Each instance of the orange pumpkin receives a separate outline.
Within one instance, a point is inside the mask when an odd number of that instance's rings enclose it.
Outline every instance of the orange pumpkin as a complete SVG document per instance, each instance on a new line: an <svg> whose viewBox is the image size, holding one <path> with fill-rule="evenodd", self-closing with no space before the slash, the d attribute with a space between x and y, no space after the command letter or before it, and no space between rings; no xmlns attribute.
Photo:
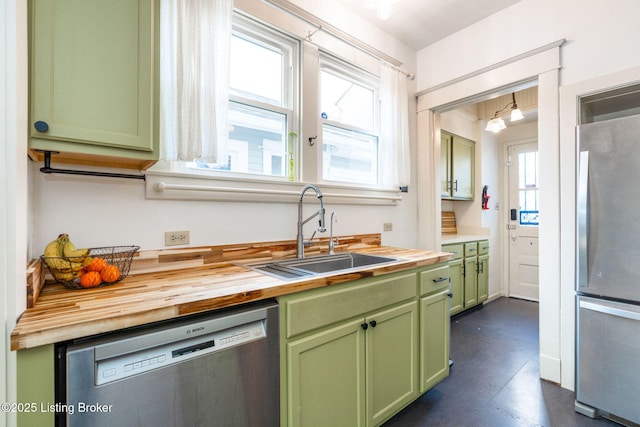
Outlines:
<svg viewBox="0 0 640 427"><path fill-rule="evenodd" d="M90 288L95 287L101 284L102 280L100 275L101 274L95 271L88 271L80 277L80 285L85 288Z"/></svg>
<svg viewBox="0 0 640 427"><path fill-rule="evenodd" d="M114 265L107 265L107 266L103 268L101 272L100 271L101 279L105 282L109 282L109 283L117 281L120 277L121 273L118 267Z"/></svg>
<svg viewBox="0 0 640 427"><path fill-rule="evenodd" d="M90 264L85 267L87 271L94 272L101 272L107 265L107 263L105 259L98 257L94 257L91 262Z"/></svg>

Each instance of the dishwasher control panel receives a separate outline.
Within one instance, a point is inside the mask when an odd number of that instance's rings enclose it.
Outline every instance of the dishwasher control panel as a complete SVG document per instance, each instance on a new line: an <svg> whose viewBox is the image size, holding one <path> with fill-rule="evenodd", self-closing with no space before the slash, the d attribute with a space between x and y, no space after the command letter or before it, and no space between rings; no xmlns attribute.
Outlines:
<svg viewBox="0 0 640 427"><path fill-rule="evenodd" d="M100 385L104 384L156 369L213 352L240 345L266 337L265 319L206 334L135 352L124 354L114 357L95 361L95 384Z"/></svg>

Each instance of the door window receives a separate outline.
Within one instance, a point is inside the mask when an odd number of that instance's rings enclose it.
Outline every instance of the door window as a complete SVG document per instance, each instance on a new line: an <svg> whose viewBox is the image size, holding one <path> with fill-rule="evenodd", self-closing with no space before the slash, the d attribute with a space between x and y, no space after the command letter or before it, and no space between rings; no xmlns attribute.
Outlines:
<svg viewBox="0 0 640 427"><path fill-rule="evenodd" d="M522 226L539 226L539 213L538 164L538 151L531 151L529 152L522 152L518 154L518 171L519 175L518 180L519 206L519 224Z"/></svg>

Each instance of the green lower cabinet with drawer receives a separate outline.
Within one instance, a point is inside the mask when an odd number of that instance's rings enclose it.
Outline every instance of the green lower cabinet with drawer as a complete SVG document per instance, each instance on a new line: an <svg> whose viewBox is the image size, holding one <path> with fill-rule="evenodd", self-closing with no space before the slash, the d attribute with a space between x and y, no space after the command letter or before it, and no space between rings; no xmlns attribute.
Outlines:
<svg viewBox="0 0 640 427"><path fill-rule="evenodd" d="M450 282L451 300L450 314L454 315L482 303L488 299L489 245L488 240L481 240L462 243L442 245L442 251L453 253L453 258L449 261L451 284Z"/></svg>
<svg viewBox="0 0 640 427"><path fill-rule="evenodd" d="M442 309L448 314L448 264L438 264L436 268L445 268L430 276L427 272L434 267L415 269L298 293L280 297L281 359L281 426L323 426L368 427L379 426L417 398L422 392L436 384L448 375L448 319L443 325ZM435 354L443 358L446 351L446 373L440 363L434 365ZM436 302L436 295L445 298ZM419 298L424 288L425 298Z"/></svg>
<svg viewBox="0 0 640 427"><path fill-rule="evenodd" d="M450 276L450 267L445 265L423 272L419 275L420 281L420 324L421 328L420 335L420 393L426 392L449 375L450 310L449 286Z"/></svg>

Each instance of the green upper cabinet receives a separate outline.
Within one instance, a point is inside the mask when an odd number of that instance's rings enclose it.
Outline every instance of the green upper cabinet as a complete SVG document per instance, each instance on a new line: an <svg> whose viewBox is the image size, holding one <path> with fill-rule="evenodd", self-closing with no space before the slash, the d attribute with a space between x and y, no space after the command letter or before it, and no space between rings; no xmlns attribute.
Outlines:
<svg viewBox="0 0 640 427"><path fill-rule="evenodd" d="M159 14L156 0L119 0L115 1L83 0L31 0L30 5L30 147L33 158L35 150L60 151L54 158L67 162L139 168L149 167L158 157L157 82L158 61L157 46Z"/></svg>
<svg viewBox="0 0 640 427"><path fill-rule="evenodd" d="M445 131L441 131L441 198L445 199L460 200L473 200L474 196L474 176L475 154L475 142L450 133Z"/></svg>

